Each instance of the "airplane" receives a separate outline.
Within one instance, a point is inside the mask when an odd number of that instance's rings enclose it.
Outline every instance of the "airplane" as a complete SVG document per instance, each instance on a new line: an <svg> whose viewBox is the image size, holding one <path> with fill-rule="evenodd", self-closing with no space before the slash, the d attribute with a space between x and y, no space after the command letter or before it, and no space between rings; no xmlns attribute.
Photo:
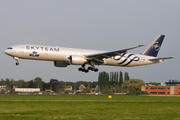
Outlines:
<svg viewBox="0 0 180 120"><path fill-rule="evenodd" d="M137 66L147 65L151 64L164 62L165 59L171 59L175 57L166 57L160 58L156 57L160 49L162 43L164 39L165 35L159 35L149 46L145 51L140 54L136 54L128 53L127 51L140 47L144 46L145 45L140 45L138 46L120 50L112 51L104 51L96 50L80 49L74 48L56 47L51 46L33 45L26 44L22 45L18 45L9 47L3 52L12 57L16 60L16 65L20 65L19 64L18 60L21 59L42 60L49 61L53 61L55 67L66 67L69 65L81 65L81 67L77 70L87 73L91 70L92 71L97 72L98 70L99 69L94 66L97 65L122 66L128 67ZM89 65L88 69L85 65Z"/></svg>

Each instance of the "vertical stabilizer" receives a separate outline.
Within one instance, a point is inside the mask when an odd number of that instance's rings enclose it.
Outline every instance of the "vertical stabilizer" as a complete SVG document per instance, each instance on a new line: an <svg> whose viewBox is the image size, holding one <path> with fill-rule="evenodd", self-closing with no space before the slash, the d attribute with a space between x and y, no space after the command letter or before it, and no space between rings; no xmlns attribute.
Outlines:
<svg viewBox="0 0 180 120"><path fill-rule="evenodd" d="M160 49L162 43L165 36L166 35L159 35L154 41L142 54L142 55L146 55L156 57Z"/></svg>

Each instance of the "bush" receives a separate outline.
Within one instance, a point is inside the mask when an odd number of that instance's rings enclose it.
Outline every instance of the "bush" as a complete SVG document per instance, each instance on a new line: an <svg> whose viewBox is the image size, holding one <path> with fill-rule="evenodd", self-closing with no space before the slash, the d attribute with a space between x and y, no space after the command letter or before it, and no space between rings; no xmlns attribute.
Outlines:
<svg viewBox="0 0 180 120"><path fill-rule="evenodd" d="M102 94L109 94L107 95L112 94L110 95L114 94L111 90L107 90L109 91L103 91Z"/></svg>
<svg viewBox="0 0 180 120"><path fill-rule="evenodd" d="M128 93L125 95L150 95L145 91L135 91L133 92Z"/></svg>

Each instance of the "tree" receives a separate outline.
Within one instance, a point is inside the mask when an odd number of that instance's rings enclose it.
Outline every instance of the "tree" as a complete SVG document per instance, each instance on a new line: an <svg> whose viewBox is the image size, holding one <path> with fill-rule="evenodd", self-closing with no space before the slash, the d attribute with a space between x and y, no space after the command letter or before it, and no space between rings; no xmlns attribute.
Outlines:
<svg viewBox="0 0 180 120"><path fill-rule="evenodd" d="M119 77L119 85L120 87L122 83L123 85L123 74L120 70Z"/></svg>
<svg viewBox="0 0 180 120"><path fill-rule="evenodd" d="M10 88L11 87L11 83L9 79L7 77L5 81L6 86Z"/></svg>
<svg viewBox="0 0 180 120"><path fill-rule="evenodd" d="M64 90L65 86L65 82L63 81L59 81L59 90L62 91Z"/></svg>
<svg viewBox="0 0 180 120"><path fill-rule="evenodd" d="M5 80L3 79L1 79L1 85L5 85Z"/></svg>
<svg viewBox="0 0 180 120"><path fill-rule="evenodd" d="M34 87L37 88L42 88L42 83L43 85L42 79L40 77L36 77L34 80Z"/></svg>
<svg viewBox="0 0 180 120"><path fill-rule="evenodd" d="M88 93L92 92L91 91L90 87L86 87L85 91Z"/></svg>
<svg viewBox="0 0 180 120"><path fill-rule="evenodd" d="M98 82L96 81L94 81L90 84L92 85L91 88L95 88L98 84Z"/></svg>
<svg viewBox="0 0 180 120"><path fill-rule="evenodd" d="M12 77L11 80L11 82L14 87L15 85L15 79L14 81Z"/></svg>
<svg viewBox="0 0 180 120"><path fill-rule="evenodd" d="M110 80L109 85L113 85L114 87L114 84L118 85L118 79L119 75L118 77L118 72L110 72L110 77L109 75Z"/></svg>
<svg viewBox="0 0 180 120"><path fill-rule="evenodd" d="M29 82L29 81L26 82L24 81L21 87L24 88L28 88Z"/></svg>
<svg viewBox="0 0 180 120"><path fill-rule="evenodd" d="M30 81L28 86L30 87L28 88L33 88L34 84L33 80Z"/></svg>
<svg viewBox="0 0 180 120"><path fill-rule="evenodd" d="M157 86L158 86L162 83L153 82L149 82L151 83L147 83L149 84Z"/></svg>
<svg viewBox="0 0 180 120"><path fill-rule="evenodd" d="M124 80L129 80L129 76L128 72L125 72L124 78L125 76Z"/></svg>
<svg viewBox="0 0 180 120"><path fill-rule="evenodd" d="M175 82L180 82L180 80L175 79Z"/></svg>
<svg viewBox="0 0 180 120"><path fill-rule="evenodd" d="M22 79L21 79L17 81L17 84L20 89L25 81Z"/></svg>
<svg viewBox="0 0 180 120"><path fill-rule="evenodd" d="M113 83L112 76L112 72L110 72L109 77L109 85L112 85Z"/></svg>
<svg viewBox="0 0 180 120"><path fill-rule="evenodd" d="M101 91L103 86L105 89L109 86L109 74L104 71L102 72L100 72L98 78L98 86L99 84Z"/></svg>
<svg viewBox="0 0 180 120"><path fill-rule="evenodd" d="M50 82L50 84L54 86L55 90L55 92L58 92L59 85L59 81L56 79L51 79Z"/></svg>
<svg viewBox="0 0 180 120"><path fill-rule="evenodd" d="M118 78L119 77L118 72L115 72L115 77L116 75L115 79L116 77L115 82L116 83L114 84L119 85Z"/></svg>
<svg viewBox="0 0 180 120"><path fill-rule="evenodd" d="M121 85L127 90L125 91L133 92L137 91L141 91L141 86L144 86L145 84L145 82L139 79L132 79L128 80L125 80L123 84Z"/></svg>

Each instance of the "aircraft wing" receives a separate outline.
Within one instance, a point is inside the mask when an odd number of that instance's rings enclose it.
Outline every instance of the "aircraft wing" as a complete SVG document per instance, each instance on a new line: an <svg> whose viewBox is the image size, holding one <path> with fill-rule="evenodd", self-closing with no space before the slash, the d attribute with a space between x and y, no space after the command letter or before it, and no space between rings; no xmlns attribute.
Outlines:
<svg viewBox="0 0 180 120"><path fill-rule="evenodd" d="M145 45L140 45L138 46L126 49L119 50L115 51L108 52L95 54L87 55L85 55L85 57L91 60L93 59L98 60L102 60L104 58L109 58L123 53L128 51L129 50L144 46Z"/></svg>
<svg viewBox="0 0 180 120"><path fill-rule="evenodd" d="M172 59L176 57L165 57L163 58L158 58L148 59L151 61L155 62L156 61L163 60L164 61L166 59Z"/></svg>

